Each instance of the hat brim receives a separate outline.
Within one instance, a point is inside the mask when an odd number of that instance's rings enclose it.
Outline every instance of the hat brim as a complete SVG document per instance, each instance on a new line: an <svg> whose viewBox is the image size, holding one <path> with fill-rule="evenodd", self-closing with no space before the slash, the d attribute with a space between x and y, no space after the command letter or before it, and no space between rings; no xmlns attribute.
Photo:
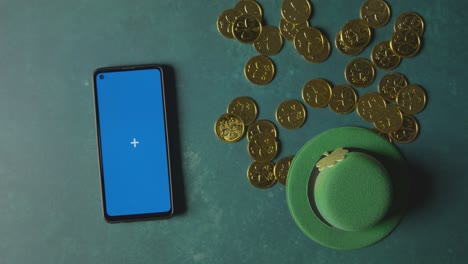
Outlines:
<svg viewBox="0 0 468 264"><path fill-rule="evenodd" d="M343 127L326 131L313 138L302 147L296 155L291 165L287 180L286 191L288 206L295 221L301 230L313 240L325 246L337 249L356 249L371 245L381 240L391 233L401 220L406 207L409 188L409 182L406 161L396 147L379 135L367 129L354 127ZM376 157L390 173L392 179L393 191L392 209L385 219L375 226L367 230L351 232L338 229L330 226L322 221L314 212L311 207L308 196L308 185L311 173L319 159L324 155L322 154L338 148L359 148Z"/></svg>

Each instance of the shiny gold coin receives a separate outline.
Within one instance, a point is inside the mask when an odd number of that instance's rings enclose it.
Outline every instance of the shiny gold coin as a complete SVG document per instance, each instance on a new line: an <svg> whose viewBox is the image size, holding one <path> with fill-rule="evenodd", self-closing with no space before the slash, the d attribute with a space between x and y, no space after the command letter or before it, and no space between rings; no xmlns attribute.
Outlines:
<svg viewBox="0 0 468 264"><path fill-rule="evenodd" d="M309 26L309 22L307 21L303 23L297 24L291 23L286 20L282 19L280 21L279 28L281 35L286 39L290 41L293 41L295 36L301 29Z"/></svg>
<svg viewBox="0 0 468 264"><path fill-rule="evenodd" d="M367 0L363 5L360 10L360 17L366 21L371 28L378 28L382 27L386 25L390 19L391 13L390 8L386 2L382 0Z"/></svg>
<svg viewBox="0 0 468 264"><path fill-rule="evenodd" d="M388 133L384 133L375 128L372 128L374 129L370 129L374 132L378 134L391 143L393 142L393 140Z"/></svg>
<svg viewBox="0 0 468 264"><path fill-rule="evenodd" d="M294 39L294 47L302 56L306 57L310 57L317 56L322 53L323 49L325 49L327 44L324 35L317 29L313 27L307 27L301 29L296 35Z"/></svg>
<svg viewBox="0 0 468 264"><path fill-rule="evenodd" d="M275 164L271 161L263 162L254 161L249 167L247 171L247 177L249 181L254 187L263 189L272 187L276 183L276 179L274 175L274 168Z"/></svg>
<svg viewBox="0 0 468 264"><path fill-rule="evenodd" d="M384 116L380 119L374 122L374 126L380 131L384 133L391 133L396 131L400 128L402 124L403 116L400 110L395 106L391 104L387 104L387 107L386 107Z"/></svg>
<svg viewBox="0 0 468 264"><path fill-rule="evenodd" d="M220 116L215 123L214 128L215 134L223 141L231 143L239 141L243 137L245 130L245 126L242 120L238 115L226 113Z"/></svg>
<svg viewBox="0 0 468 264"><path fill-rule="evenodd" d="M257 112L258 114L257 107L255 101L248 97L244 96L240 97L238 97L231 101L226 112L238 115L242 119L245 126L246 126L254 122L257 117Z"/></svg>
<svg viewBox="0 0 468 264"><path fill-rule="evenodd" d="M424 21L420 15L414 12L408 12L401 14L396 20L394 26L394 30L396 31L409 30L415 31L418 35L418 36L422 36L422 35L424 31Z"/></svg>
<svg viewBox="0 0 468 264"><path fill-rule="evenodd" d="M262 133L256 135L252 137L248 144L248 151L250 155L255 161L259 161L263 162L272 160L276 157L278 150L278 143L275 137L268 133Z"/></svg>
<svg viewBox="0 0 468 264"><path fill-rule="evenodd" d="M286 185L287 178L289 170L293 160L294 156L289 156L279 160L276 164L274 168L274 174L277 181L284 185Z"/></svg>
<svg viewBox="0 0 468 264"><path fill-rule="evenodd" d="M327 106L331 99L332 93L332 89L330 84L326 80L320 79L314 79L307 82L304 86L302 92L302 97L304 101L310 106L314 108L321 108Z"/></svg>
<svg viewBox="0 0 468 264"><path fill-rule="evenodd" d="M389 73L382 77L378 85L378 90L380 94L384 97L384 99L390 102L396 102L396 98L400 90L404 87L408 85L408 82L404 75L400 73Z"/></svg>
<svg viewBox="0 0 468 264"><path fill-rule="evenodd" d="M402 126L397 131L390 133L391 138L395 140L396 142L405 144L408 143L412 142L417 138L419 131L419 126L417 121L414 117L406 115L404 115L403 118Z"/></svg>
<svg viewBox="0 0 468 264"><path fill-rule="evenodd" d="M264 85L269 83L272 81L275 74L275 67L272 61L268 57L264 56L255 56L250 59L246 64L244 69L244 73L247 79L251 82L258 85Z"/></svg>
<svg viewBox="0 0 468 264"><path fill-rule="evenodd" d="M315 56L302 56L308 61L314 63L321 63L327 59L328 59L329 55L330 55L331 47L330 43L328 39L324 37L325 45L324 49L317 55Z"/></svg>
<svg viewBox="0 0 468 264"><path fill-rule="evenodd" d="M379 93L375 92L370 92L372 93L367 93L360 97L356 106L357 112L360 117L366 121L371 122L377 121L382 118L385 113L386 105L387 105L385 100Z"/></svg>
<svg viewBox="0 0 468 264"><path fill-rule="evenodd" d="M332 88L332 95L331 99L329 103L329 108L333 111L340 114L347 114L353 111L356 106L357 98L357 94L351 86L347 85L339 85Z"/></svg>
<svg viewBox="0 0 468 264"><path fill-rule="evenodd" d="M257 120L248 126L247 133L247 137L249 141L255 136L263 133L272 135L275 138L277 138L278 134L276 126L271 121L265 120Z"/></svg>
<svg viewBox="0 0 468 264"><path fill-rule="evenodd" d="M235 9L229 9L224 11L223 11L221 15L218 17L217 24L217 28L220 33L225 37L230 38L234 38L234 36L232 32L232 26L234 22L238 17L242 15L242 14L239 10Z"/></svg>
<svg viewBox="0 0 468 264"><path fill-rule="evenodd" d="M373 65L369 60L362 58L358 58L351 61L347 66L345 70L345 77L348 82L352 85L357 87L362 88L369 86L374 81L375 77L375 69Z"/></svg>
<svg viewBox="0 0 468 264"><path fill-rule="evenodd" d="M244 14L238 17L237 17L232 26L233 36L242 43L250 44L254 42L259 38L261 34L262 28L261 22L254 15Z"/></svg>
<svg viewBox="0 0 468 264"><path fill-rule="evenodd" d="M394 33L390 42L390 46L394 53L399 56L405 58L414 56L419 52L421 45L420 39L418 35L415 31L409 30L402 30Z"/></svg>
<svg viewBox="0 0 468 264"><path fill-rule="evenodd" d="M262 9L260 5L255 1L247 0L241 0L235 5L235 9L236 9L240 11L244 14L247 14L255 16L259 21L262 21L263 15Z"/></svg>
<svg viewBox="0 0 468 264"><path fill-rule="evenodd" d="M283 19L291 23L298 24L304 23L304 22L308 21L310 16L312 12L312 7L308 0L284 0L282 5L281 12Z"/></svg>
<svg viewBox="0 0 468 264"><path fill-rule="evenodd" d="M390 41L383 41L376 45L373 49L371 55L372 62L373 62L375 66L383 70L391 70L395 68L400 64L401 58L397 55L393 51L390 46Z"/></svg>
<svg viewBox="0 0 468 264"><path fill-rule="evenodd" d="M426 104L426 94L423 88L419 87L420 86L410 84L402 88L397 95L396 100L399 109L403 112L407 114L415 114L421 112L424 108Z"/></svg>
<svg viewBox="0 0 468 264"><path fill-rule="evenodd" d="M342 35L342 31L339 31L335 39L335 45L339 52L344 55L349 56L354 56L360 54L363 50L363 48L354 48L346 45L343 40Z"/></svg>
<svg viewBox="0 0 468 264"><path fill-rule="evenodd" d="M283 39L278 29L274 27L270 26L265 26L262 28L262 32L258 40L253 43L255 44L253 44L255 48L261 55L270 56L277 54L281 49L283 46Z"/></svg>
<svg viewBox="0 0 468 264"><path fill-rule="evenodd" d="M351 20L345 24L342 30L342 36L344 44L350 47L364 49L369 43L372 37L372 33L370 28L366 21L359 19Z"/></svg>
<svg viewBox="0 0 468 264"><path fill-rule="evenodd" d="M279 105L275 113L277 122L285 128L290 129L295 129L301 127L304 123L306 119L306 110L302 103L296 100L286 100Z"/></svg>

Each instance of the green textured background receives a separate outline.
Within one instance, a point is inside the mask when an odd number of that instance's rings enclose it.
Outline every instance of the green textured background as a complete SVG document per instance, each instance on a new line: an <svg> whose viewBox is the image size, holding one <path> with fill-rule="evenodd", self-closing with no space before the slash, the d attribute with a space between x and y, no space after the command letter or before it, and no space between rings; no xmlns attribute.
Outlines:
<svg viewBox="0 0 468 264"><path fill-rule="evenodd" d="M343 70L351 58L340 55L334 48L328 61L318 65L309 64L295 52L290 42L286 43L281 53L273 57L278 73L270 86L257 87L244 80L243 69L245 62L256 53L253 47L222 37L216 30L216 19L223 10L233 7L237 1L219 0L202 1L144 0L11 1L1 0L0 7L0 263L464 263L468 261L467 192L468 180L465 166L468 162L466 65L467 47L466 27L468 21L466 1L389 1L394 15L387 27L375 31L375 41L389 39L396 16L404 11L418 11L426 20L423 49L417 57L405 59L397 70L406 75L411 83L419 84L426 89L429 100L424 112L416 116L421 123L421 133L416 142L399 147L414 168L411 208L398 228L384 241L368 248L352 251L336 251L320 246L301 233L289 214L285 198L285 188L278 184L271 189L259 190L249 185L245 174L251 159L246 151L246 138L235 144L222 143L213 133L213 123L225 110L231 99L241 95L252 96L260 107L259 118L273 120L275 107L286 98L300 99L300 91L306 81L313 78L325 78L336 84L344 83ZM92 71L97 67L142 63L159 63L170 65L174 72L168 88L175 89L177 106L173 101L172 121L179 128L179 135L173 134L178 157L175 162L178 168L175 177L180 212L170 220L108 225L102 217L93 108ZM280 128L281 157L295 153L308 139L327 129L346 125L369 126L354 114L340 116L327 109L308 109L307 123L301 129L290 131ZM358 16L362 1L330 0L315 0L311 24L320 28L332 39L345 22ZM262 1L266 24L279 24L281 0ZM376 91L375 84L359 92ZM361 56L369 57L369 48Z"/></svg>

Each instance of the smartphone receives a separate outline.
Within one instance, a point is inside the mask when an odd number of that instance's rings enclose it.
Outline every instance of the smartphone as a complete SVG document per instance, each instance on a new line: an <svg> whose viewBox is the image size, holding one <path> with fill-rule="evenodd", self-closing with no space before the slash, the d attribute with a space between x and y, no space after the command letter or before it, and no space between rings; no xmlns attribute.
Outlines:
<svg viewBox="0 0 468 264"><path fill-rule="evenodd" d="M163 72L162 67L157 65L140 65L136 66L127 66L100 68L93 73L95 107L99 161L104 218L109 222L115 222L164 218L172 217L173 212L172 191L171 184L170 159Z"/></svg>

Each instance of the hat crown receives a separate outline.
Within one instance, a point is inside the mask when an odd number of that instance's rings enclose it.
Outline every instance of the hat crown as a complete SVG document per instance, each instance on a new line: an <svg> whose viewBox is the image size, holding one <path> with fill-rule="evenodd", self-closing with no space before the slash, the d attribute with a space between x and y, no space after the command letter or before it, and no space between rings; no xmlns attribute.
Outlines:
<svg viewBox="0 0 468 264"><path fill-rule="evenodd" d="M381 221L387 213L391 205L392 195L392 185L389 173L381 163L373 157L363 152L347 152L343 159L338 160L334 165L322 169L318 174L314 189L314 197L317 208L323 218L331 225L336 228L347 231L360 231L368 229Z"/></svg>

